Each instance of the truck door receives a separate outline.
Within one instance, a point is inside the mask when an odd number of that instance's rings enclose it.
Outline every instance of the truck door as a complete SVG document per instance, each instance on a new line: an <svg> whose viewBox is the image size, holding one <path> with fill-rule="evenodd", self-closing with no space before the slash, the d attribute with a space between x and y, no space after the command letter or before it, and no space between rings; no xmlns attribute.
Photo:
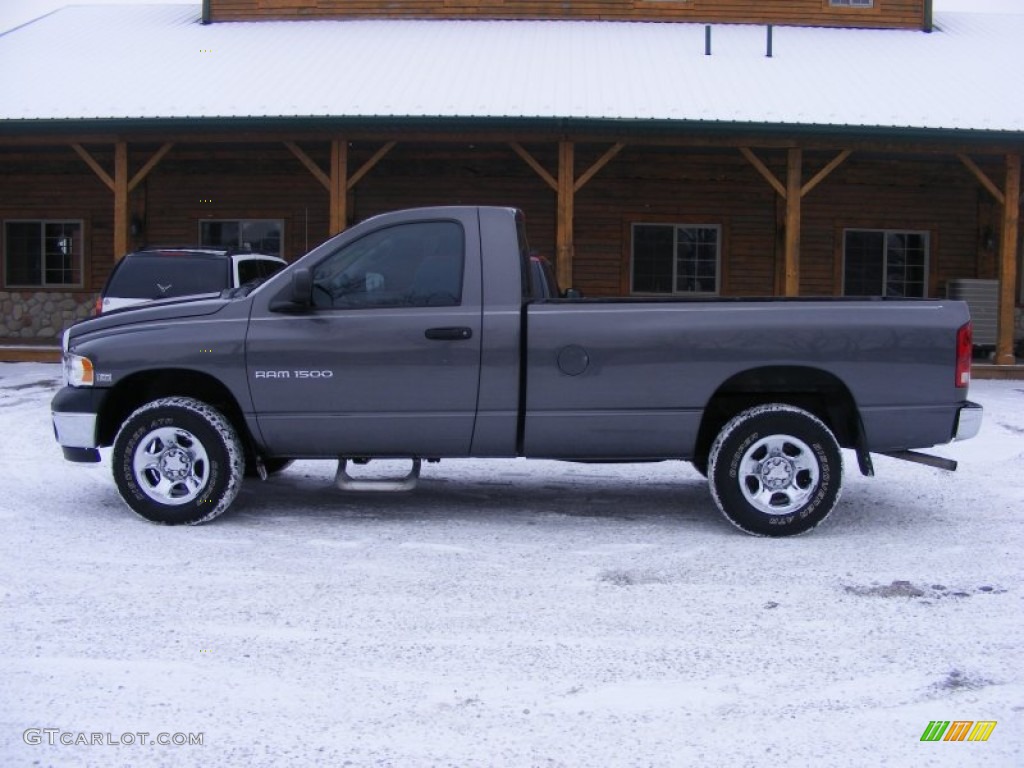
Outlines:
<svg viewBox="0 0 1024 768"><path fill-rule="evenodd" d="M398 221L346 241L320 258L306 257L313 279L313 307L305 313L271 312L269 290L254 304L246 351L248 379L260 430L269 450L278 455L298 457L353 456L463 456L469 453L476 414L481 355L481 267L478 222L474 211L444 219Z"/></svg>

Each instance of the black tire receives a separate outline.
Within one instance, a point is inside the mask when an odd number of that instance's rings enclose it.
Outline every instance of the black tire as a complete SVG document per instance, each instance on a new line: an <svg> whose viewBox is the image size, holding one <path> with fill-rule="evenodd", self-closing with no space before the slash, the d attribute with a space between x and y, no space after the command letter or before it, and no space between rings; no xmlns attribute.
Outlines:
<svg viewBox="0 0 1024 768"><path fill-rule="evenodd" d="M198 524L214 519L225 511L237 495L245 469L244 450L233 426L218 410L203 402L188 397L169 397L156 400L137 409L123 424L114 442L112 462L113 475L121 496L132 510L149 521L166 525Z"/></svg>
<svg viewBox="0 0 1024 768"><path fill-rule="evenodd" d="M778 537L804 533L821 523L835 507L840 497L842 480L842 460L839 445L829 428L815 416L797 407L776 403L751 408L737 415L724 426L711 447L709 465L709 485L716 504L728 520L743 531L754 535Z"/></svg>

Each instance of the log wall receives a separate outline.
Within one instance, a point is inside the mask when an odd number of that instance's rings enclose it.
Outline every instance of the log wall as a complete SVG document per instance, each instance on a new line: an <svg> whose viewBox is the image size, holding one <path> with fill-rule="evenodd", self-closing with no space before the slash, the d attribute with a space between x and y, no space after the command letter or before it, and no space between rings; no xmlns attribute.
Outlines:
<svg viewBox="0 0 1024 768"><path fill-rule="evenodd" d="M827 0L776 0L756 2L749 0L569 0L558 2L550 0L365 0L211 0L211 21L248 21L266 19L389 18L457 19L549 19L758 23L880 28L923 28L927 27L926 0L873 0L872 8L834 6Z"/></svg>

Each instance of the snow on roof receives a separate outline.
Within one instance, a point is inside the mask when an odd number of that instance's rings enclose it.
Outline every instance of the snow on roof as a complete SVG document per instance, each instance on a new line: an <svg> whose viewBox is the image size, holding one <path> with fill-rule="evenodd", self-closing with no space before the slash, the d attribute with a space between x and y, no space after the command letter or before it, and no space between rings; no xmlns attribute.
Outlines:
<svg viewBox="0 0 1024 768"><path fill-rule="evenodd" d="M1024 132L1024 104L1008 85L1007 74L1017 70L1024 23L1023 15L936 13L936 31L774 27L773 58L766 58L766 28L752 25L712 25L712 56L705 56L704 24L565 21L422 21L418 20L298 21L200 24L198 5L72 6L0 35L0 125L39 120L229 118L488 118L670 121Z"/></svg>

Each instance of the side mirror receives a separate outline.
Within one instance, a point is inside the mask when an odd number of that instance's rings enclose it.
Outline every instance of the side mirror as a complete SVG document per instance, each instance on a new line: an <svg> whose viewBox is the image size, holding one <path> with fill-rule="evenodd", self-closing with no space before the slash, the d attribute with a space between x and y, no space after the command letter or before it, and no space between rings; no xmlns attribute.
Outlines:
<svg viewBox="0 0 1024 768"><path fill-rule="evenodd" d="M269 309L274 312L302 312L308 310L312 305L312 275L309 269L301 268L293 271L291 277L291 281L270 304Z"/></svg>

